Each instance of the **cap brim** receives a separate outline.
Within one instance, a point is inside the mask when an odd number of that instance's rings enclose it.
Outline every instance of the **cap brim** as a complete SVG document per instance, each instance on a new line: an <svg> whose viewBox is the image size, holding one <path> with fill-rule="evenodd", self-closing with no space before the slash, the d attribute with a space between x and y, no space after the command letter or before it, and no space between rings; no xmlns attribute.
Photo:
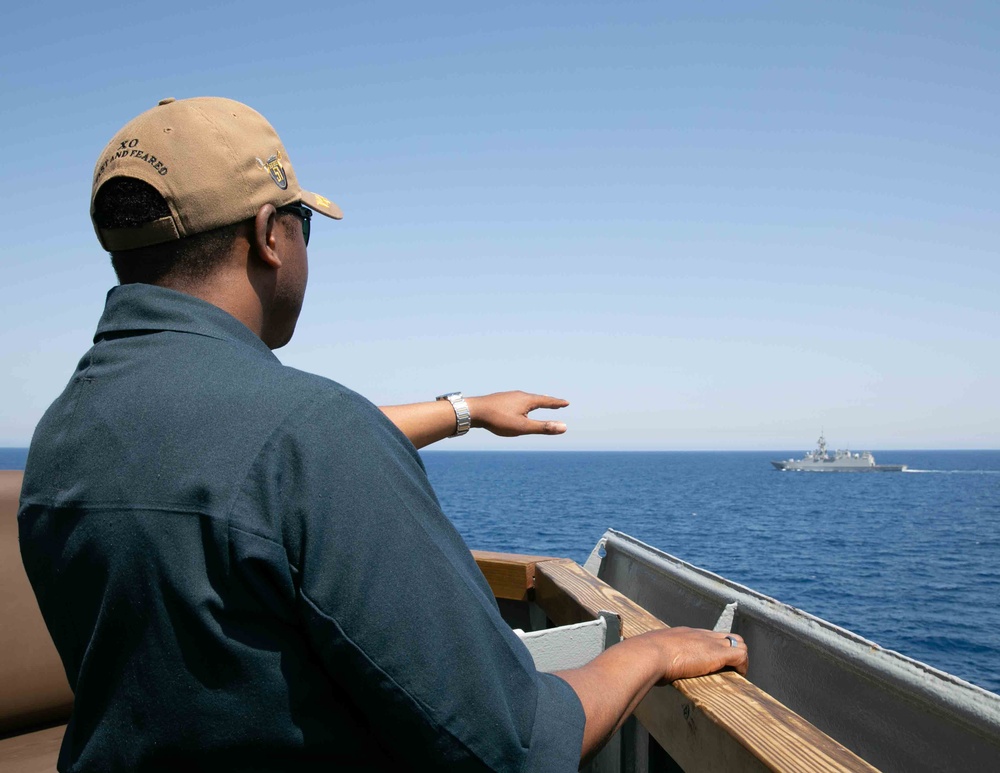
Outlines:
<svg viewBox="0 0 1000 773"><path fill-rule="evenodd" d="M300 196L302 202L312 210L333 219L339 220L343 218L343 214L340 208L334 203L328 199L320 195L308 191L302 190Z"/></svg>

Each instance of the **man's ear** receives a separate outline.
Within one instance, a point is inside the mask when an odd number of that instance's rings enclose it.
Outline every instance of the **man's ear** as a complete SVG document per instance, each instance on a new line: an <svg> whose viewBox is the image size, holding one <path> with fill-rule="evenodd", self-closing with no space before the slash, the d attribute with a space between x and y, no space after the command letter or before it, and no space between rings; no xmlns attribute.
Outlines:
<svg viewBox="0 0 1000 773"><path fill-rule="evenodd" d="M281 268L282 262L277 248L278 244L276 230L279 226L277 220L277 212L273 204L265 204L258 211L253 222L252 244L261 260L272 268Z"/></svg>

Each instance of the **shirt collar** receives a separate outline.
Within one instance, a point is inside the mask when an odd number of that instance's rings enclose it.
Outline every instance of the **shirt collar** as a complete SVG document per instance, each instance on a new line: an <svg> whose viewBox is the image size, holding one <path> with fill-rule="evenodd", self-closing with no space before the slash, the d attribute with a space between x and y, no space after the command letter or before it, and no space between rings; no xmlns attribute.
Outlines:
<svg viewBox="0 0 1000 773"><path fill-rule="evenodd" d="M185 293L147 284L128 284L114 287L107 294L105 309L95 333L94 342L116 334L164 331L170 331L194 334L248 345L274 357L267 345L243 323L217 306Z"/></svg>

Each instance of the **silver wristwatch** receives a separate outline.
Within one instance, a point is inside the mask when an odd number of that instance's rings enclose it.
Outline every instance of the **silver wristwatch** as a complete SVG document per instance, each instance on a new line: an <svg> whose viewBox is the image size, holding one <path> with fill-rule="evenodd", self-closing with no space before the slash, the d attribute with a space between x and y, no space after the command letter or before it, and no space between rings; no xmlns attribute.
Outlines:
<svg viewBox="0 0 1000 773"><path fill-rule="evenodd" d="M462 392L452 392L437 397L436 400L448 400L453 406L456 416L456 431L449 437L457 437L466 434L469 430L471 426L471 414L467 403L463 396Z"/></svg>

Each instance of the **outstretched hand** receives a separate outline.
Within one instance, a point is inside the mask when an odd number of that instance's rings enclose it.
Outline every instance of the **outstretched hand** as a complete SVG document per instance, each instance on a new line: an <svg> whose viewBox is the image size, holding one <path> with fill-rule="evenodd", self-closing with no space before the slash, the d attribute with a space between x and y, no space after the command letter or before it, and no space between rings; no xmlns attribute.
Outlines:
<svg viewBox="0 0 1000 773"><path fill-rule="evenodd" d="M545 420L541 421L529 419L526 415L537 408L555 409L569 405L568 401L543 395L530 394L522 391L512 391L489 394L485 396L464 398L469 407L471 426L484 428L499 436L512 437L529 434L559 435L567 431L564 422ZM418 449L453 435L456 430L456 411L449 402L441 400L381 407L382 411L413 444Z"/></svg>
<svg viewBox="0 0 1000 773"><path fill-rule="evenodd" d="M544 395L531 394L520 391L510 391L490 394L483 396L466 398L470 410L472 426L484 428L496 435L506 437L513 437L529 434L557 435L566 432L566 424L560 421L528 419L527 413L539 408L556 409L568 406L568 401Z"/></svg>

